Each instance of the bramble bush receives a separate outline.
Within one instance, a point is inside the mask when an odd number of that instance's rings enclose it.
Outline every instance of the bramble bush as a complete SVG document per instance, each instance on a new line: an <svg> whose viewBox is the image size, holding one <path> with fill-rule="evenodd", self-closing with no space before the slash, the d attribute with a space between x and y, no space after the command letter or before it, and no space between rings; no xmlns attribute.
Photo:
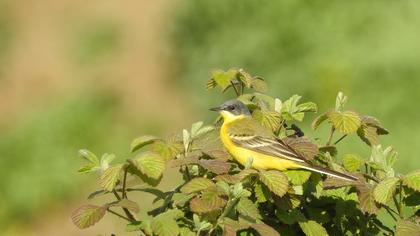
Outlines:
<svg viewBox="0 0 420 236"><path fill-rule="evenodd" d="M254 118L312 163L342 172L349 172L358 177L358 181L347 181L303 170L257 170L250 168L252 160L245 166L239 166L224 149L218 138L218 128L222 122L219 116L214 125L205 125L201 122L193 123L190 129L185 129L179 134L165 139L153 136L140 136L131 143L132 158L123 163L111 164L115 156L111 154L104 154L100 159L89 150L80 150L79 155L89 162L78 171L82 173L94 173L98 175L101 189L89 194L90 199L108 194L115 195L115 201L97 205L83 205L72 213L72 221L81 229L94 225L107 213L113 214L127 221L126 231L135 231L142 235L176 236L211 235L306 235L310 236L329 235L405 235L412 236L420 234L420 169L405 175L395 173L393 166L397 159L397 152L391 147L381 147L378 136L388 134L388 130L382 126L376 118L345 109L347 98L342 92L338 94L334 108L318 116L312 123L312 129L316 130L321 124L330 126L330 133L324 140L307 138L298 124L303 121L306 113L318 111L316 104L311 102L300 103L301 96L295 95L285 101L265 95L266 85L263 78L252 76L241 69L231 69L227 71L215 70L207 84L208 89L219 87L223 92L230 89L234 90L237 97L249 107ZM350 135L357 135L363 143L371 147L371 156L364 158L354 154L338 155L337 144ZM157 187L166 168L178 168L185 182L169 191L161 191ZM138 204L129 196L131 191L143 191L154 195L157 207L140 217ZM396 222L392 226L386 225L376 215L381 208Z"/></svg>

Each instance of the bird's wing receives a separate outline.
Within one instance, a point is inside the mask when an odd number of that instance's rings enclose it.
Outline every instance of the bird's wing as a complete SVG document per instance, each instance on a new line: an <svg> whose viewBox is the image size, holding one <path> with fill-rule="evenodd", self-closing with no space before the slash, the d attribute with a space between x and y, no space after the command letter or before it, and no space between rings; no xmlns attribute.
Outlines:
<svg viewBox="0 0 420 236"><path fill-rule="evenodd" d="M249 149L253 151L268 155L290 160L300 162L306 162L304 158L298 154L289 146L279 139L273 136L272 132L259 124L258 122L251 118L243 118L245 119L238 120L229 124L227 131L230 138L234 144L243 148Z"/></svg>

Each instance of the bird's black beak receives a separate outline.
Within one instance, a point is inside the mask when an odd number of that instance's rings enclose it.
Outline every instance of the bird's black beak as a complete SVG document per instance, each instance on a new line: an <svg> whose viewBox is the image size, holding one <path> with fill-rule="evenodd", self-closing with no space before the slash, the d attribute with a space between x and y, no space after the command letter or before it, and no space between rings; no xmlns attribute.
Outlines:
<svg viewBox="0 0 420 236"><path fill-rule="evenodd" d="M215 111L217 112L218 111L224 110L219 106L217 107L211 108L208 110Z"/></svg>

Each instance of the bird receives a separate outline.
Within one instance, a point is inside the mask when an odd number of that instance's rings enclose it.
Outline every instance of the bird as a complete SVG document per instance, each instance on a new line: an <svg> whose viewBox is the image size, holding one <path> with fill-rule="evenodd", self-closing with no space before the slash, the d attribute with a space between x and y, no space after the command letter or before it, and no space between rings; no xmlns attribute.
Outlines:
<svg viewBox="0 0 420 236"><path fill-rule="evenodd" d="M299 154L294 149L279 138L274 135L272 131L260 124L257 120L253 119L250 111L246 105L237 99L233 99L225 102L219 106L209 109L212 111L216 111L220 113L223 119L223 123L220 128L220 138L225 148L241 165L246 166L249 162L252 168L259 170L270 170L272 169L281 171L291 169L303 169L331 176L337 178L349 181L358 181L357 177L348 174L342 173L309 163L304 157Z"/></svg>

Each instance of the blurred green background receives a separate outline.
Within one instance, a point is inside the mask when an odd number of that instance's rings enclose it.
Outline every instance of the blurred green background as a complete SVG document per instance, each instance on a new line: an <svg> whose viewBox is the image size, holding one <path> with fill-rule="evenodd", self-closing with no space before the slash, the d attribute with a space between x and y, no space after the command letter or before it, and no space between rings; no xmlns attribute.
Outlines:
<svg viewBox="0 0 420 236"><path fill-rule="evenodd" d="M129 156L128 145L133 138L141 134L163 135L175 132L197 120L213 121L214 115L207 112L207 107L221 102L232 94L221 96L215 91L206 92L204 85L212 69L240 67L266 78L270 88L268 93L283 100L294 94L304 95L303 99L317 102L322 112L334 105L334 99L338 91L343 91L350 97L349 108L378 117L391 132L390 136L381 139L384 145L393 145L400 154L396 169L404 173L419 167L420 115L417 102L420 98L420 4L417 0L405 1L288 1L217 0L207 1L182 0L174 1L134 1L122 0L98 1L50 0L32 1L0 0L0 235L74 235L94 235L124 232L120 221L108 217L91 229L83 231L77 229L70 223L69 214L96 185L94 178L75 173L81 162L77 157L77 149L88 148L98 153L113 152L121 159ZM369 150L355 138L341 144L344 151L369 157ZM302 127L306 132L311 133L306 122ZM320 137L327 130L321 129Z"/></svg>

